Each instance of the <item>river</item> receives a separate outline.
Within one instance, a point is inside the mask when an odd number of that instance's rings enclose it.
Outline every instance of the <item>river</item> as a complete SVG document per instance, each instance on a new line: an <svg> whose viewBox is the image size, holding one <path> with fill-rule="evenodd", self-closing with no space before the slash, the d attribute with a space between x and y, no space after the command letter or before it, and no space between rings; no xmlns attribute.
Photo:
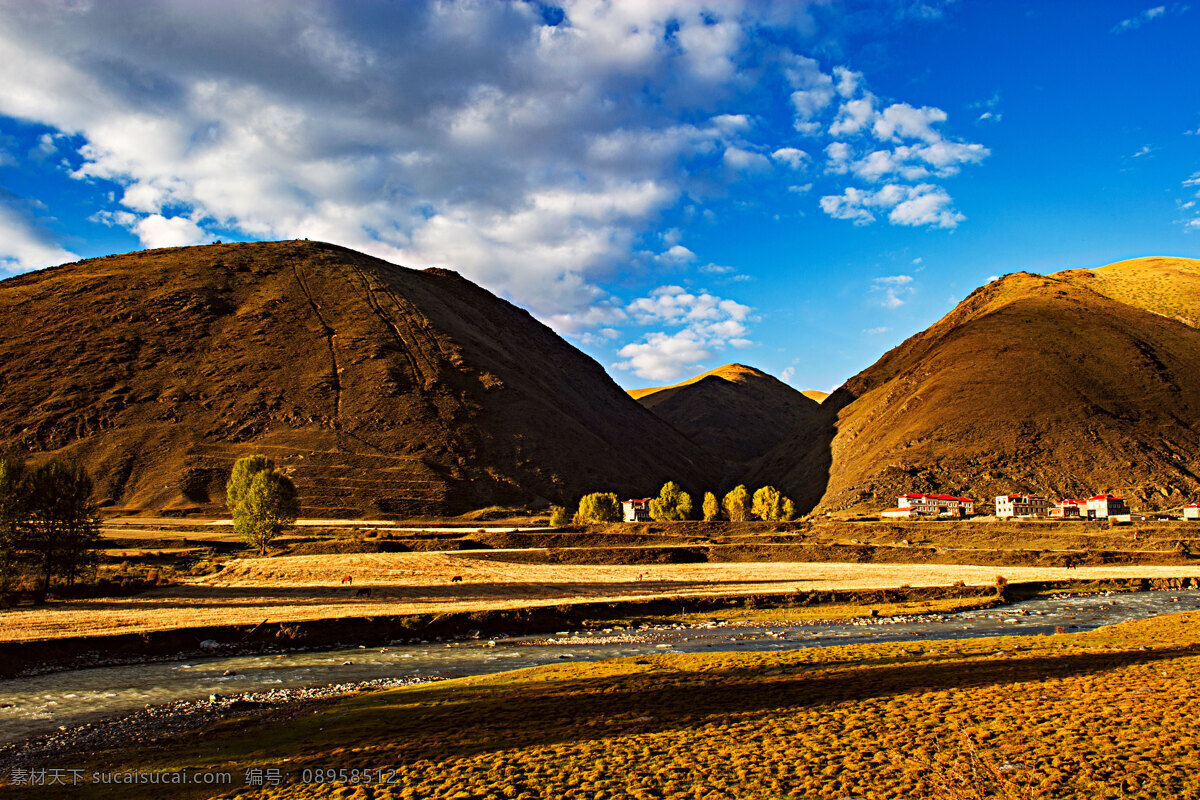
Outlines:
<svg viewBox="0 0 1200 800"><path fill-rule="evenodd" d="M430 642L333 651L231 656L83 669L0 681L0 743L17 741L64 727L134 711L150 705L259 691L387 679L433 679L486 674L565 660L586 661L651 653L723 651L766 651L870 642L886 642L1053 633L1059 625L1075 632L1171 612L1200 610L1200 591L1185 590L1053 597L1028 601L998 608L919 618L817 624L763 625L706 623L630 629L614 628L487 641Z"/></svg>

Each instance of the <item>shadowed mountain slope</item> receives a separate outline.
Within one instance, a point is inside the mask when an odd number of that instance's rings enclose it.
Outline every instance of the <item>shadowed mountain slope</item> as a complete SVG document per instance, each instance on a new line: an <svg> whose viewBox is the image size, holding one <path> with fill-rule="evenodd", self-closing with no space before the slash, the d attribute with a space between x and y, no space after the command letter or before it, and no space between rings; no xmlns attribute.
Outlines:
<svg viewBox="0 0 1200 800"><path fill-rule="evenodd" d="M599 366L528 314L448 270L409 270L334 245L295 241L166 249L100 258L18 276L0 282L0 445L34 454L62 452L80 457L96 478L98 497L123 506L160 508L190 502L220 501L222 484L235 457L254 452L270 454L297 479L305 515L439 514L499 503L575 500L584 491L644 492L672 478L695 488L710 481L708 458L695 445L630 399Z"/></svg>
<svg viewBox="0 0 1200 800"><path fill-rule="evenodd" d="M774 449L751 469L750 482L775 482L822 510L889 507L903 492L948 492L986 500L1009 491L1033 491L1052 496L1085 496L1105 490L1128 497L1136 507L1174 507L1200 494L1200 330L1079 286L1082 281L1015 272L976 290L942 320L888 352L874 365L848 381L821 406L825 419Z"/></svg>
<svg viewBox="0 0 1200 800"><path fill-rule="evenodd" d="M739 364L730 364L715 369L673 386L633 390L628 393L640 403L710 452L729 463L746 462L761 456L785 438L794 427L805 423L817 413L819 404L781 381L759 370Z"/></svg>

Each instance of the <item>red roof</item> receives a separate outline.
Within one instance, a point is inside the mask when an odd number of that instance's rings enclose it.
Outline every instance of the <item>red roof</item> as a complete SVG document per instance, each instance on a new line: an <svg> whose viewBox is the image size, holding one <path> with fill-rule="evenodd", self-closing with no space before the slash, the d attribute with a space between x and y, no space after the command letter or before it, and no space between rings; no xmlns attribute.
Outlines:
<svg viewBox="0 0 1200 800"><path fill-rule="evenodd" d="M923 494L908 494L903 497L913 499L921 499L923 498L939 500L949 500L963 502L974 502L972 499L947 495Z"/></svg>
<svg viewBox="0 0 1200 800"><path fill-rule="evenodd" d="M1091 497L1089 500L1117 500L1119 501L1123 499L1112 495L1103 494Z"/></svg>
<svg viewBox="0 0 1200 800"><path fill-rule="evenodd" d="M642 499L635 499L623 500L621 504L628 503L648 503L653 498L644 498Z"/></svg>
<svg viewBox="0 0 1200 800"><path fill-rule="evenodd" d="M1184 506L1186 508L1200 508L1200 503L1195 503Z"/></svg>
<svg viewBox="0 0 1200 800"><path fill-rule="evenodd" d="M1078 499L1065 499L1060 501L1058 505L1062 506L1070 504L1073 505L1085 505L1086 501Z"/></svg>

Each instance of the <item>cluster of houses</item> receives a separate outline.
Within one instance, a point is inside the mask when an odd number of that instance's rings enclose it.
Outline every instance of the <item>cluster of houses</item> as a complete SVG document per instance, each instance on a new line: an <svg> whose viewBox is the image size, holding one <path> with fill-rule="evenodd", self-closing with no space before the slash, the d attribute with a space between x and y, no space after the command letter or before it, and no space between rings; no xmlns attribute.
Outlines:
<svg viewBox="0 0 1200 800"><path fill-rule="evenodd" d="M995 516L1001 518L1028 517L1095 519L1125 517L1131 512L1123 499L1109 494L1101 494L1085 499L1066 499L1055 503L1041 496L1024 494L1009 494L995 497ZM970 498L939 494L907 494L898 498L897 508L881 511L882 518L919 518L926 517L947 518L963 518L975 515L975 501ZM1200 502L1184 508L1184 518L1200 520Z"/></svg>

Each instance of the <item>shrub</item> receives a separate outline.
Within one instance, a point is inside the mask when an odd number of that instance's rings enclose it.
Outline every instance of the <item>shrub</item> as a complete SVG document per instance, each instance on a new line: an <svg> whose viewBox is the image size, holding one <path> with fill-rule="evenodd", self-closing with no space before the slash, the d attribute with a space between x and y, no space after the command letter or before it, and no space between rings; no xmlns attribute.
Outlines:
<svg viewBox="0 0 1200 800"><path fill-rule="evenodd" d="M569 520L568 514L565 508L560 506L552 506L550 511L549 524L552 527L560 527L568 524Z"/></svg>
<svg viewBox="0 0 1200 800"><path fill-rule="evenodd" d="M601 493L597 492L586 495L581 499L576 516L576 520L581 523L591 523L616 522L621 520L621 508L617 496L612 493Z"/></svg>
<svg viewBox="0 0 1200 800"><path fill-rule="evenodd" d="M710 492L706 492L703 497L702 506L703 517L705 521L713 521L719 516L720 508L718 501L714 493Z"/></svg>
<svg viewBox="0 0 1200 800"><path fill-rule="evenodd" d="M651 500L649 507L649 511L652 521L678 521L687 519L692 511L692 500L689 494L682 491L674 481L668 481L662 488L658 498Z"/></svg>
<svg viewBox="0 0 1200 800"><path fill-rule="evenodd" d="M86 470L78 462L53 459L33 470L28 479L29 505L28 511L27 546L40 574L41 591L47 591L54 577L61 577L68 586L73 585L84 570L94 566L99 538L99 529L91 499L93 483Z"/></svg>
<svg viewBox="0 0 1200 800"><path fill-rule="evenodd" d="M735 522L747 521L750 510L750 494L744 485L739 485L725 495L722 504L729 520Z"/></svg>

